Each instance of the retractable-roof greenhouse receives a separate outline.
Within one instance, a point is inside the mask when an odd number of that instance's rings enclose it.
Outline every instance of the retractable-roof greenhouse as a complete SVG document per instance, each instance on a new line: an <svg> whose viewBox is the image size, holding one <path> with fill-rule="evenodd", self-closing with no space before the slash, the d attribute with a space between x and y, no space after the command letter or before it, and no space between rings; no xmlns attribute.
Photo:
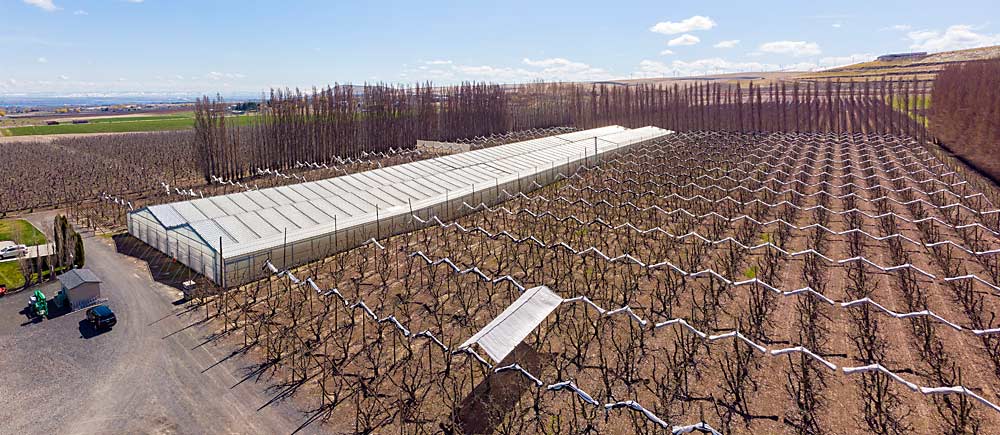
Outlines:
<svg viewBox="0 0 1000 435"><path fill-rule="evenodd" d="M261 277L266 260L280 268L292 267L361 245L370 239L389 236L417 228L411 216L453 218L469 211L463 204L495 203L504 188L509 192L527 191L555 180L558 174L570 173L588 160L613 150L666 135L669 131L654 127L630 128L610 126L525 141L382 168L328 179L141 208L128 216L129 233L221 285L237 285Z"/></svg>

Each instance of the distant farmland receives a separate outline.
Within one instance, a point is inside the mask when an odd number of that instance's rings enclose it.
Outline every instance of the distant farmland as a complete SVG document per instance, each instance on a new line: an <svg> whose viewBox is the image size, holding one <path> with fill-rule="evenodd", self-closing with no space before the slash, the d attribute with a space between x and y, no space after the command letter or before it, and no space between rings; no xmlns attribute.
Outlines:
<svg viewBox="0 0 1000 435"><path fill-rule="evenodd" d="M194 112L183 112L175 114L143 116L124 116L89 119L87 124L74 124L69 121L62 121L57 125L22 126L0 129L0 136L22 136L72 134L103 133L145 132L162 131L194 129ZM239 117L238 124L248 123L249 117Z"/></svg>
<svg viewBox="0 0 1000 435"><path fill-rule="evenodd" d="M133 209L188 200L240 209L257 202L294 201L281 212L256 214L262 233L334 217L350 214L309 207L307 182L387 167L403 175L417 161L428 167L436 155L413 148L419 138L472 144L558 128L588 129L608 125L663 125L677 132L603 157L545 187L492 190L457 218L411 212L414 231L389 237L376 226L377 240L292 270L271 269L276 275L222 292L203 280L189 305L214 321L210 336L224 337L258 365L282 398L293 397L318 425L312 432L357 433L566 433L649 434L711 426L726 434L995 433L981 428L1000 427L1000 329L995 320L1000 308L1000 220L996 186L936 144L994 143L995 69L965 68L934 83L888 77L866 83L790 80L763 85L715 81L636 85L535 83L515 86L472 84L455 87L331 87L308 94L275 91L260 115L224 119L228 104L203 98L196 106L196 128L185 131L58 137L30 144L2 144L7 175L0 179L0 214L65 207L73 221L98 233L119 233ZM545 285L560 305L508 355L486 361L467 341L526 291ZM137 239L113 238L123 251L139 253L166 282L200 277ZM336 191L380 214L383 191ZM468 180L443 178L425 186L460 191ZM155 123L118 117L119 121L89 126ZM284 192L272 199L262 189L281 186ZM435 162L468 162L460 153ZM246 199L242 204L216 197L223 193Z"/></svg>
<svg viewBox="0 0 1000 435"><path fill-rule="evenodd" d="M192 112L183 114L133 117L115 117L94 119L85 124L73 124L67 121L57 125L26 126L9 128L4 130L4 135L19 136L57 134L105 133L155 131L190 129L194 127L194 120Z"/></svg>

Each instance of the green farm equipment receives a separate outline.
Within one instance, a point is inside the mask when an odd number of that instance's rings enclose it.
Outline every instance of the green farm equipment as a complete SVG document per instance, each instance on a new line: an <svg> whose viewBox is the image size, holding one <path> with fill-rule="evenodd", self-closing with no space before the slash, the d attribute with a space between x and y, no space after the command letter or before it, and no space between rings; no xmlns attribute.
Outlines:
<svg viewBox="0 0 1000 435"><path fill-rule="evenodd" d="M35 315L40 318L48 316L48 307L47 298L41 290L35 290L33 294L29 299L30 308Z"/></svg>

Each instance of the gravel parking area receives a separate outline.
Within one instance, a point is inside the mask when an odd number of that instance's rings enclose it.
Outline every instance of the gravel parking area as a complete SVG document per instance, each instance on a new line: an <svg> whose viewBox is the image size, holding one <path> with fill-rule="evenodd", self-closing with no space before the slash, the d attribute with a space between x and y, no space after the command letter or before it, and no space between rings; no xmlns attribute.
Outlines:
<svg viewBox="0 0 1000 435"><path fill-rule="evenodd" d="M41 321L30 321L24 310L27 305L27 291L0 298L0 397L7 398L0 410L0 433L34 434L237 433L281 434L293 432L307 418L286 402L271 403L264 384L244 380L251 361L230 356L235 345L207 342L210 331L198 322L204 315L203 311L191 312L187 305L178 303L180 292L151 280L143 262L117 253L109 237L90 237L85 240L88 266L103 280L102 293L118 317L118 324L108 332L97 332L87 325L84 310ZM58 290L58 283L51 283L42 290L51 298ZM320 429L307 427L304 434Z"/></svg>

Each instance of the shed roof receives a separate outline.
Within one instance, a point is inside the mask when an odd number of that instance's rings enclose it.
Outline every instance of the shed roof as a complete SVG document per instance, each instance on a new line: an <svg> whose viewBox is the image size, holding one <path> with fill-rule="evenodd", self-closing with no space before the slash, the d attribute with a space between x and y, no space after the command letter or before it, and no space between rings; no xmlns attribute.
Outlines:
<svg viewBox="0 0 1000 435"><path fill-rule="evenodd" d="M61 284L67 289L73 289L85 283L99 283L102 281L89 269L73 269L57 277Z"/></svg>

